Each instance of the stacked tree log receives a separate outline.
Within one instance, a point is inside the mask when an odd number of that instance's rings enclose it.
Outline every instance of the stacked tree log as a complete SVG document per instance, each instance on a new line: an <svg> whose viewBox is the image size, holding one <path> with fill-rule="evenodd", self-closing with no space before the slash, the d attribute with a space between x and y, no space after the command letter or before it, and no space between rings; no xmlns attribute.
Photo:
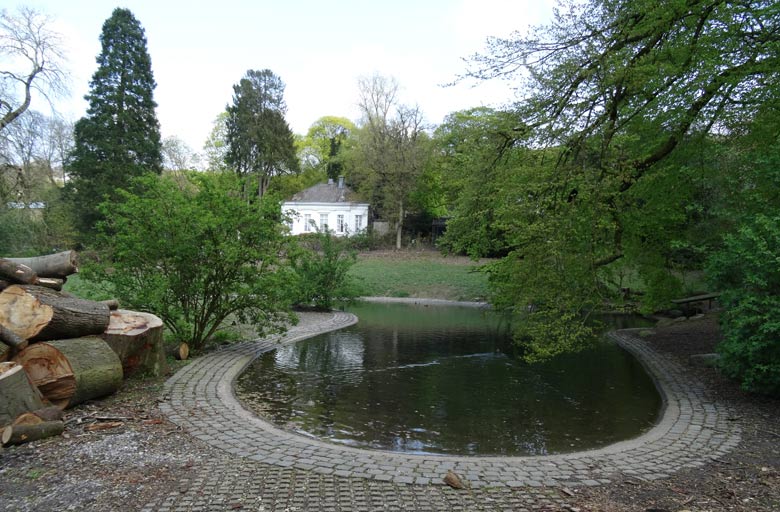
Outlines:
<svg viewBox="0 0 780 512"><path fill-rule="evenodd" d="M61 421L43 410L52 405L59 411L82 402L111 394L118 389L124 376L140 371L153 375L160 375L166 371L162 335L162 322L153 315L117 309L116 301L99 302L80 299L60 291L66 278L77 271L76 254L69 251L53 255L26 259L0 258L0 361L6 361L0 374L0 428L8 424L0 437L3 445L15 444L62 433Z"/></svg>

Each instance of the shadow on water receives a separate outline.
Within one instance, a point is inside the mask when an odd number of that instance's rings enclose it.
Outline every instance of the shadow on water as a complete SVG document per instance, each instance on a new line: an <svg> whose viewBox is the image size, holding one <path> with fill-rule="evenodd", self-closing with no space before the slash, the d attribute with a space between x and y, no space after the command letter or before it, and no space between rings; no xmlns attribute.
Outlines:
<svg viewBox="0 0 780 512"><path fill-rule="evenodd" d="M280 426L308 435L351 446L417 453L481 455L530 455L570 452L599 447L636 436L654 425L662 403L650 377L632 356L607 340L584 352L563 355L545 363L529 365L507 355L505 348L512 343L505 323L489 311L474 308L388 304L360 304L351 309L361 319L357 325L280 348L258 358L237 381L237 394L248 407Z"/></svg>

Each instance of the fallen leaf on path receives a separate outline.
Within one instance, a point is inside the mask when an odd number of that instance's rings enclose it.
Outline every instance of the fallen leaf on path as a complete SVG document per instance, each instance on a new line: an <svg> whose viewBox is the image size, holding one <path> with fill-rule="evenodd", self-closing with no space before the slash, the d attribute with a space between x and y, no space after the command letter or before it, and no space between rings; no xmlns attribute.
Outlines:
<svg viewBox="0 0 780 512"><path fill-rule="evenodd" d="M96 423L86 426L85 430L90 432L106 430L115 428L123 426L125 424L122 422L105 422L101 423Z"/></svg>

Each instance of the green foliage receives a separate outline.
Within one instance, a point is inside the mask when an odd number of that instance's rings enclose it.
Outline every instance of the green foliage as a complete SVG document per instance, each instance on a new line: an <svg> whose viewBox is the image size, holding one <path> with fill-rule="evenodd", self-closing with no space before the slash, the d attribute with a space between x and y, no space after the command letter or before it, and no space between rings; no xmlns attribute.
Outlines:
<svg viewBox="0 0 780 512"><path fill-rule="evenodd" d="M495 200L505 183L506 174L511 172L525 152L521 149L510 149L516 136L516 117L513 113L496 111L485 107L450 114L434 134L435 155L432 166L436 168L441 178L450 217L445 234L439 242L439 246L446 251L465 254L473 258L499 255L506 251L505 234L497 222L497 210L502 205Z"/></svg>
<svg viewBox="0 0 780 512"><path fill-rule="evenodd" d="M319 170L328 178L336 180L345 173L344 155L342 153L343 146L356 129L355 125L349 120L345 118L332 116L324 116L311 125L306 136L301 138L298 145L298 154L304 168L315 168Z"/></svg>
<svg viewBox="0 0 780 512"><path fill-rule="evenodd" d="M231 314L257 327L260 334L279 331L291 316L286 313L290 299L286 284L294 277L281 259L288 241L284 235L278 204L269 199L248 204L238 196L239 179L231 174L192 173L185 182L167 177L147 176L135 181L140 193L120 192L121 201L104 203L101 208L107 220L100 225L100 245L106 253L102 263L94 265L86 277L93 281L110 283L120 300L129 307L149 311L159 316L178 339L187 341L196 349L201 348Z"/></svg>
<svg viewBox="0 0 780 512"><path fill-rule="evenodd" d="M297 294L294 302L302 306L311 306L320 310L329 310L338 302L348 301L356 297L356 291L348 272L356 260L356 253L349 248L349 241L345 238L336 238L328 230L297 237L300 249L291 254L291 265L297 277Z"/></svg>
<svg viewBox="0 0 780 512"><path fill-rule="evenodd" d="M750 118L767 116L776 129L780 91L780 4L759 0L738 3L719 2L594 0L564 4L550 25L535 29L530 35L491 40L488 54L474 60L479 68L470 74L478 78L510 77L524 67L523 94L512 115L477 109L452 116L437 134L444 156L442 167L450 175L452 218L445 241L448 248L476 256L497 250L508 255L490 268L494 303L515 313L530 311L516 332L528 358L540 358L579 347L586 338L585 318L590 310L623 306L617 285L628 272L641 284L640 308L646 311L669 306L668 300L684 290L680 277L701 269L706 254L716 248L723 229L770 203L777 208L777 183L767 162L775 158L766 147L777 147L777 130L757 126Z"/></svg>
<svg viewBox="0 0 780 512"><path fill-rule="evenodd" d="M48 188L39 192L36 196L45 207L40 209L20 208L5 208L5 201L0 211L0 246L3 256L18 257L35 256L59 251L73 246L77 234L73 228L72 217L68 203L64 202L61 197L61 190L56 188Z"/></svg>
<svg viewBox="0 0 780 512"><path fill-rule="evenodd" d="M132 178L149 172L160 173L162 169L161 138L152 92L156 86L153 75L144 30L129 10L116 8L104 24L100 38L102 49L97 58L98 67L90 83L90 90L86 97L89 103L88 113L75 124L75 144L67 170L71 177L67 188L78 217L80 231L85 234L93 232L96 222L103 218L97 207L105 198L115 202L121 196L116 190L127 189Z"/></svg>
<svg viewBox="0 0 780 512"><path fill-rule="evenodd" d="M222 171L227 170L226 157L228 149L227 138L227 124L229 115L227 111L219 113L213 122L212 130L204 143L203 149L206 162L207 170L212 171Z"/></svg>
<svg viewBox="0 0 780 512"><path fill-rule="evenodd" d="M725 373L739 380L743 388L750 391L780 396L780 299L780 216L759 215L745 223L736 234L726 236L723 249L711 257L708 263L708 274L714 287L721 291L720 301L726 310L720 317L724 338L718 349L722 356L721 367Z"/></svg>
<svg viewBox="0 0 780 512"><path fill-rule="evenodd" d="M392 78L377 75L359 80L360 99L359 104L363 120L349 148L350 180L356 187L359 194L367 200L382 219L394 225L396 233L396 248L401 249L404 222L411 205L412 197L417 189L418 181L426 166L430 148L429 138L423 129L422 113L419 108L401 105L397 100L398 83Z"/></svg>
<svg viewBox="0 0 780 512"><path fill-rule="evenodd" d="M283 97L284 85L281 79L268 69L262 71L248 70L244 78L234 86L233 104L227 107L226 134L227 150L225 154L226 161L238 174L246 179L244 186L244 195L247 199L256 189L258 197L262 197L268 189L272 177L297 172L299 166L295 151L294 138L291 130L284 117L286 109ZM250 185L249 176L257 180L256 188Z"/></svg>

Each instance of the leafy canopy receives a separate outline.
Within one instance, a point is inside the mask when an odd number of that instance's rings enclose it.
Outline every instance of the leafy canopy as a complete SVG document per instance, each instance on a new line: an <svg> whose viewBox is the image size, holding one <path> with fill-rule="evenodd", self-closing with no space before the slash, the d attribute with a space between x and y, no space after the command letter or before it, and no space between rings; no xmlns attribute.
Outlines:
<svg viewBox="0 0 780 512"><path fill-rule="evenodd" d="M91 278L111 283L122 302L133 308L152 312L162 318L166 325L179 340L187 341L196 349L201 348L232 315L257 327L260 333L277 332L292 317L287 313L290 300L287 283L294 281L294 276L281 260L291 239L284 236L278 204L269 198L248 204L236 192L239 188L238 177L228 173L192 173L183 181L172 176L147 176L136 179L140 193L118 192L122 201L102 203L101 209L107 220L100 224L100 247L108 252L104 263L93 268Z"/></svg>
<svg viewBox="0 0 780 512"><path fill-rule="evenodd" d="M467 149L470 169L489 169L497 185L481 187L495 193L494 207L486 209L490 232L501 234L508 255L490 268L496 303L528 317L518 337L532 357L545 356L580 345L566 331L578 338L584 331L586 313L594 308L619 305L625 276L648 293L640 297L645 309L657 308L682 290L678 271L700 264L708 248L717 249L717 236L699 236L690 229L718 226L721 210L706 177L722 179L727 170L695 152L697 148L708 147L724 151L747 131L758 130L749 120L780 104L780 3L767 1L675 0L667 2L615 0L564 3L551 24L526 35L492 40L488 52L475 58L476 69L469 73L477 78L519 77L524 100L515 106L516 134L492 154ZM454 227L480 215L484 206L474 199L475 182L457 194L464 210L455 212ZM489 249L485 234L463 231L453 242L474 255ZM472 148L474 143L462 138L457 147ZM511 172L499 172L509 160Z"/></svg>

